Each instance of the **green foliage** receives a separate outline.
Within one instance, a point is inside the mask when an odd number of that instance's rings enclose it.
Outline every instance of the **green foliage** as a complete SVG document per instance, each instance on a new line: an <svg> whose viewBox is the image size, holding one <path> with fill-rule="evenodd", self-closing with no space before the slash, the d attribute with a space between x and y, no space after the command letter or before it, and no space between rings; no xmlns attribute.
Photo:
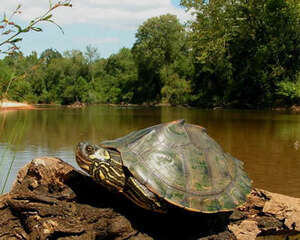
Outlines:
<svg viewBox="0 0 300 240"><path fill-rule="evenodd" d="M147 101L160 101L161 95L161 90L163 86L162 80L160 76L160 72L162 68L169 68L181 54L186 54L186 32L183 26L179 22L176 16L170 14L166 14L158 17L154 17L149 19L140 26L136 34L136 41L132 49L134 57L138 67L139 84L136 100L140 102Z"/></svg>
<svg viewBox="0 0 300 240"><path fill-rule="evenodd" d="M0 61L0 99L4 98L7 92L7 89L9 85L14 77L14 71L6 64L2 61L1 63Z"/></svg>
<svg viewBox="0 0 300 240"><path fill-rule="evenodd" d="M164 67L160 72L160 76L163 82L163 86L161 90L162 100L162 102L169 103L172 105L177 105L184 104L190 101L189 100L189 99L191 91L190 82L182 78L176 73Z"/></svg>
<svg viewBox="0 0 300 240"><path fill-rule="evenodd" d="M200 105L206 104L213 105L231 104L242 107L249 107L270 106L276 101L277 87L288 84L278 84L283 81L295 82L295 77L300 67L300 44L299 6L296 1L274 0L244 0L238 1L220 0L210 1L182 0L181 4L194 12L196 18L191 24L191 38L193 49L195 72L192 84L194 103Z"/></svg>
<svg viewBox="0 0 300 240"><path fill-rule="evenodd" d="M35 53L26 57L20 54L8 56L4 60L0 60L0 88L3 95L6 92L8 83L11 83L8 93L10 99L18 101L27 101L33 103L51 103L70 104L77 101L88 103L133 103L136 92L136 87L138 79L137 74L137 68L130 49L123 48L116 54L112 55L107 59L102 59L92 57L77 50L66 51L62 56L58 51L52 49L48 49L43 52L39 59ZM92 78L91 70L95 78Z"/></svg>
<svg viewBox="0 0 300 240"><path fill-rule="evenodd" d="M73 50L60 53L54 49L47 49L38 57L35 52L26 57L16 52L0 61L0 98L5 96L18 101L27 101L35 103L52 103L69 104L77 101L89 103L149 103L192 104L204 107L223 106L248 107L263 107L281 104L290 105L299 103L300 41L300 6L292 0L216 0L212 1L182 0L181 4L194 12L195 18L186 27L179 22L176 16L168 14L148 19L138 29L133 49L125 48L105 59L101 58L96 48L88 45L85 51Z"/></svg>
<svg viewBox="0 0 300 240"><path fill-rule="evenodd" d="M70 84L68 84L68 85L63 93L62 99L64 104L67 104L79 101L80 102L89 102L88 99L89 86L87 82L84 78L80 76L76 79Z"/></svg>
<svg viewBox="0 0 300 240"><path fill-rule="evenodd" d="M282 99L284 104L289 105L296 104L300 104L300 75L298 75L298 78L296 82L286 81L282 81L277 84L277 89L276 93L279 97L279 99Z"/></svg>
<svg viewBox="0 0 300 240"><path fill-rule="evenodd" d="M30 83L26 81L23 79L18 79L17 81L13 81L11 86L8 92L8 95L13 99L19 102L23 102L28 95L31 95L31 87Z"/></svg>
<svg viewBox="0 0 300 240"><path fill-rule="evenodd" d="M100 57L100 53L99 53L97 48L90 45L89 44L86 48L85 55L88 64L89 70L89 78L90 78L92 82L94 82L95 72L95 66L94 62L98 60Z"/></svg>
<svg viewBox="0 0 300 240"><path fill-rule="evenodd" d="M51 62L53 60L58 58L62 58L62 56L57 50L51 49L47 49L41 53L40 58L41 59L47 64Z"/></svg>
<svg viewBox="0 0 300 240"><path fill-rule="evenodd" d="M130 49L122 48L119 53L111 55L105 62L103 69L104 72L97 74L99 75L96 79L95 88L99 93L100 102L107 103L119 103L123 102L130 103L134 102L134 96L136 93L136 87L138 79L137 72L137 68L133 59Z"/></svg>
<svg viewBox="0 0 300 240"><path fill-rule="evenodd" d="M25 99L27 95L32 96L27 99L34 99L30 90L30 85L28 82L24 81L24 77L26 77L28 68L27 63L31 64L31 61L25 61L25 64L19 64L20 60L24 60L22 54L19 50L18 43L22 41L21 34L32 31L39 32L43 30L35 25L44 22L49 22L56 25L59 29L63 32L62 28L53 21L53 16L52 14L53 10L59 7L72 7L70 0L66 0L54 2L54 3L50 0L49 1L49 9L44 13L30 21L25 27L21 26L12 20L15 16L21 14L21 5L19 4L16 9L8 18L5 12L1 21L0 19L0 29L2 29L0 36L0 54L10 55L10 58L6 59L10 66L14 66L15 68L15 64L18 60L18 66L20 66L24 69L15 69L16 77L12 77L6 84L6 88L5 92L1 88L0 95L0 100L4 98L10 97L16 100L20 101ZM41 57L45 58L48 62L50 57L53 57L53 52L50 56L50 50ZM32 60L38 59L36 52L33 56ZM5 76L0 81L5 82ZM15 89L9 89L12 85ZM16 83L13 81L17 81Z"/></svg>

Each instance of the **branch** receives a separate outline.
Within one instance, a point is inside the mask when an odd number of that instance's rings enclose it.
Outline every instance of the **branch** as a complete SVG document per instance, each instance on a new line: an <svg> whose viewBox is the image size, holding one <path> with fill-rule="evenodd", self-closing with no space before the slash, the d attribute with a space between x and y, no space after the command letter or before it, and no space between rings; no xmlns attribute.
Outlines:
<svg viewBox="0 0 300 240"><path fill-rule="evenodd" d="M61 7L72 7L71 0L67 0L59 1L54 4L49 0L49 9L43 14L31 20L27 26L23 28L14 22L12 20L15 15L23 13L20 10L22 5L18 5L16 9L8 19L5 13L1 22L0 20L0 29L2 29L0 36L8 36L6 40L0 42L0 54L11 54L20 49L16 44L24 39L18 36L21 34L31 31L41 32L42 28L35 26L41 22L49 22L55 25L64 33L62 28L52 19L53 15L51 14L56 8ZM6 44L10 46L5 50L1 50Z"/></svg>

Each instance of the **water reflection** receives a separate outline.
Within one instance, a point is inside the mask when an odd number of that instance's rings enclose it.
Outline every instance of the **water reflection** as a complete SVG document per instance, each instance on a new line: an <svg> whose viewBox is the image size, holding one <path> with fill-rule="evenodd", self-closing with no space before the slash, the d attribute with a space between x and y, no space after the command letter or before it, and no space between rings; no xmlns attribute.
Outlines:
<svg viewBox="0 0 300 240"><path fill-rule="evenodd" d="M273 191L300 197L300 157L295 144L300 138L300 115L294 114L283 114L275 112L257 111L237 111L219 110L215 111L174 107L146 108L128 108L104 106L91 106L81 109L73 109L61 107L53 107L46 110L19 111L13 112L0 112L0 162L0 189L4 181L4 177L15 154L15 161L12 167L12 173L8 180L11 183L15 176L18 169L35 157L44 155L57 156L76 166L73 151L76 144L81 141L86 140L96 143L106 139L113 139L124 135L132 131L160 123L183 118L188 122L204 126L210 135L218 141L224 149L236 157L244 161L246 170L254 181L255 186Z"/></svg>

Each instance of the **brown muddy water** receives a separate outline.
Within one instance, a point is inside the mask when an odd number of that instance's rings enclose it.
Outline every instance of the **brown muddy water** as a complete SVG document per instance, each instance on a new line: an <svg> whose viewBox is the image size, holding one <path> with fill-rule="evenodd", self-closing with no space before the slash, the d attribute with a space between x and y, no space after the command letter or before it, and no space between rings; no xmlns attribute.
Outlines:
<svg viewBox="0 0 300 240"><path fill-rule="evenodd" d="M224 110L203 110L192 108L170 107L155 107L151 108L135 107L118 107L96 105L78 109L73 109L62 107L55 107L26 111L16 111L0 112L0 190L8 191L19 169L35 157L47 155L61 158L78 168L74 158L74 149L77 143L84 140L96 143L106 139L113 139L124 135L132 131L160 123L178 119L184 119L188 122L204 126L208 132L225 150L245 163L245 168L253 182L254 186L263 189L296 197L300 197L300 114L292 114L268 111Z"/></svg>

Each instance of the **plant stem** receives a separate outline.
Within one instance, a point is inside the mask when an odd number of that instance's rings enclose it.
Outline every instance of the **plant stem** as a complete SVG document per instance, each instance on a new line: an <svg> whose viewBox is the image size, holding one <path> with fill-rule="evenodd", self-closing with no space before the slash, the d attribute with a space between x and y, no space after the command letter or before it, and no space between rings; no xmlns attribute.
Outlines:
<svg viewBox="0 0 300 240"><path fill-rule="evenodd" d="M23 119L20 118L19 117L13 132L12 133L9 138L8 144L11 145L16 145L24 134L25 126L27 121ZM14 163L16 158L16 149L11 151L13 151L13 156L10 162L9 167L7 170L7 172L0 194L3 194L9 177ZM5 156L8 150L8 145L1 156L0 169L1 171L1 166L5 159ZM5 170L4 168L3 171Z"/></svg>

